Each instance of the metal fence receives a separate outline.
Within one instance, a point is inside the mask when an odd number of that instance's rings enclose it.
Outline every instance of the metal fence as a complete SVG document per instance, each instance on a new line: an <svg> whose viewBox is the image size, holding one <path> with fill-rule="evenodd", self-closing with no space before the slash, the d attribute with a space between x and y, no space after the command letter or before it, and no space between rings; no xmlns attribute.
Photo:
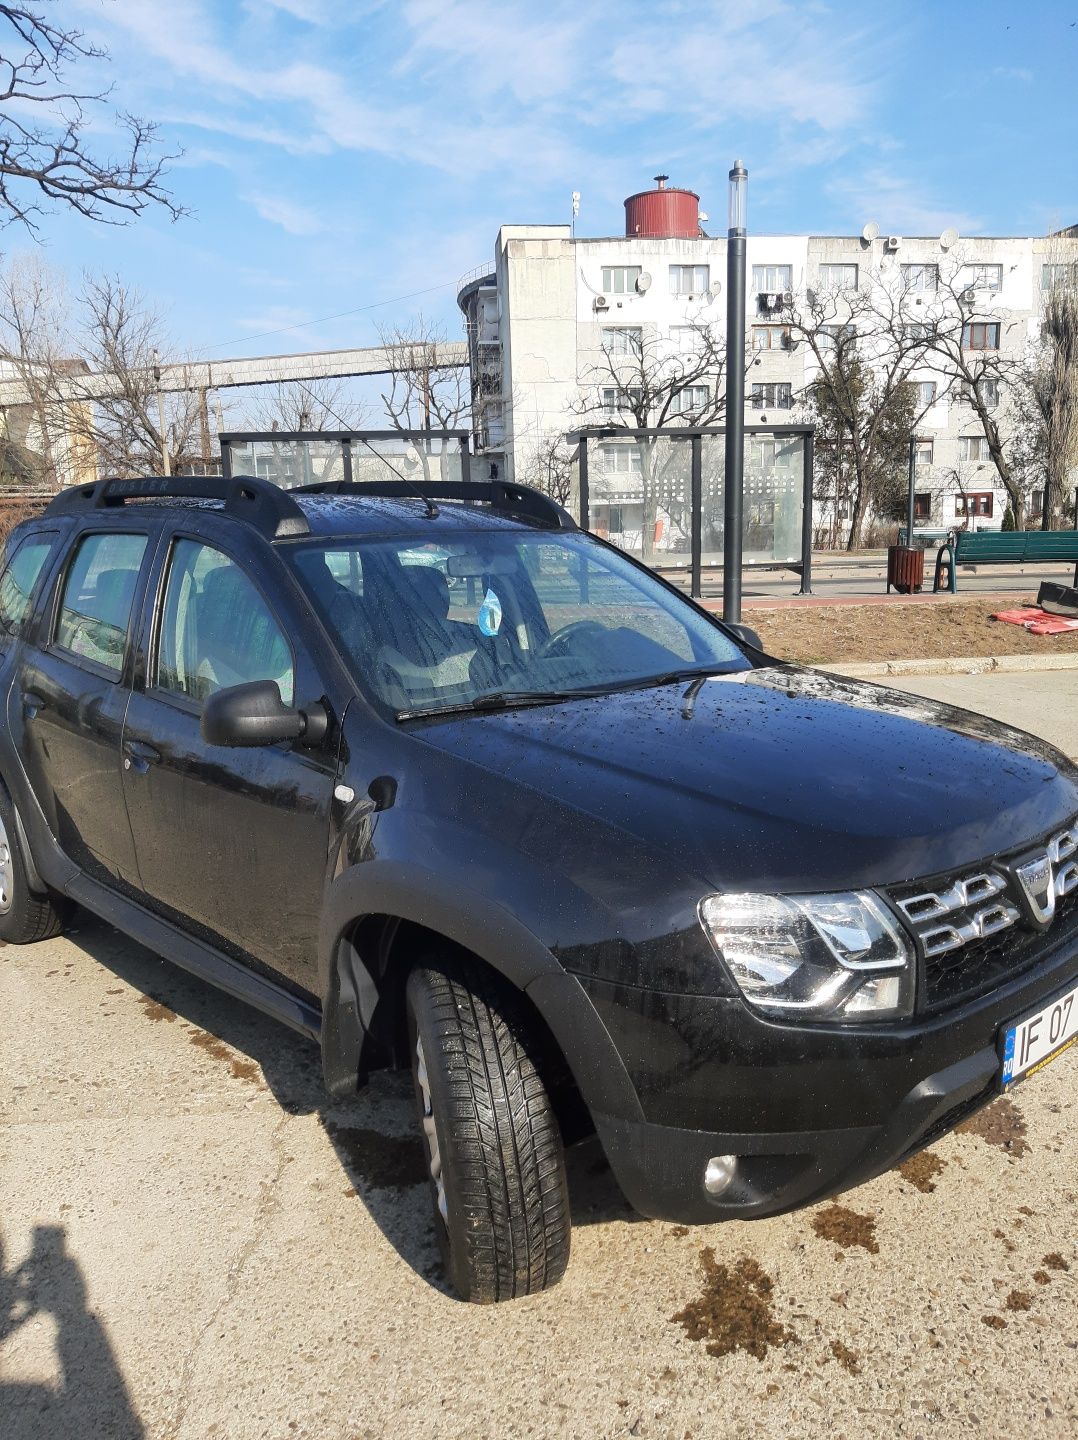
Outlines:
<svg viewBox="0 0 1078 1440"><path fill-rule="evenodd" d="M642 429L591 427L571 433L568 440L577 444L579 523L657 568L684 567L691 571L691 594L700 597L703 568L721 567L723 558L725 486L724 427ZM745 567L789 568L801 573L801 594L811 594L813 431L812 425L745 426L743 547Z"/></svg>

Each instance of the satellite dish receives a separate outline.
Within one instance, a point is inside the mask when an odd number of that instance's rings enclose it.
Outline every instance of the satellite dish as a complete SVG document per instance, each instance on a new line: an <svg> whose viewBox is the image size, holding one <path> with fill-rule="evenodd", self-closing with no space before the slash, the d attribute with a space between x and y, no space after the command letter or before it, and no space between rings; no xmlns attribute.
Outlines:
<svg viewBox="0 0 1078 1440"><path fill-rule="evenodd" d="M959 231L953 227L949 227L942 232L939 238L940 247L944 250L949 250L959 239Z"/></svg>
<svg viewBox="0 0 1078 1440"><path fill-rule="evenodd" d="M652 277L648 271L642 271L637 278L635 285L637 292L643 294L651 287L652 281Z"/></svg>
<svg viewBox="0 0 1078 1440"><path fill-rule="evenodd" d="M877 222L869 221L863 228L861 235L863 241L870 244L878 238L880 233L880 228Z"/></svg>
<svg viewBox="0 0 1078 1440"><path fill-rule="evenodd" d="M701 223L707 223L710 217L706 212L700 211L698 214L698 218Z"/></svg>

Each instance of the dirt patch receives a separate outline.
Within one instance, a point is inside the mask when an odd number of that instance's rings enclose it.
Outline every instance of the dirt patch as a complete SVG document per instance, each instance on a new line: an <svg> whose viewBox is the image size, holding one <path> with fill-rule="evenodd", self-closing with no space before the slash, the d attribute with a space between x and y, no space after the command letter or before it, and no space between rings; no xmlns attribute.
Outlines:
<svg viewBox="0 0 1078 1440"><path fill-rule="evenodd" d="M682 1325L691 1339L704 1342L708 1355L721 1357L741 1349L761 1361L770 1347L784 1345L796 1339L795 1335L778 1321L774 1313L773 1282L756 1260L743 1256L731 1268L717 1262L712 1247L707 1247L701 1253L701 1263L704 1273L704 1287L701 1295L672 1317L670 1322Z"/></svg>
<svg viewBox="0 0 1078 1440"><path fill-rule="evenodd" d="M1015 1289L1009 1293L1005 1302L1006 1309L1013 1312L1022 1312L1030 1310L1032 1305L1032 1295L1028 1292Z"/></svg>
<svg viewBox="0 0 1078 1440"><path fill-rule="evenodd" d="M424 1146L418 1135L390 1135L365 1127L341 1125L325 1120L324 1126L349 1172L365 1185L372 1188L403 1188L423 1183L429 1178Z"/></svg>
<svg viewBox="0 0 1078 1440"><path fill-rule="evenodd" d="M831 1353L849 1373L856 1375L860 1373L860 1358L858 1354L850 1349L841 1340L835 1340L831 1342Z"/></svg>
<svg viewBox="0 0 1078 1440"><path fill-rule="evenodd" d="M995 1314L988 1314L981 1317L983 1323L988 1327L1000 1330L1007 1327L1007 1322L1002 1316Z"/></svg>
<svg viewBox="0 0 1078 1440"><path fill-rule="evenodd" d="M1017 626L990 620L991 611L1035 604L1035 594L991 600L980 597L966 600L942 598L921 604L809 607L793 607L781 610L754 610L746 605L746 618L760 634L766 651L779 657L814 664L901 659L939 658L1007 654L1057 654L1078 652L1078 630L1054 637L1036 637Z"/></svg>
<svg viewBox="0 0 1078 1440"><path fill-rule="evenodd" d="M812 1216L812 1227L818 1237L846 1248L860 1247L873 1254L879 1253L879 1246L875 1238L875 1218L863 1215L835 1203Z"/></svg>
<svg viewBox="0 0 1078 1440"><path fill-rule="evenodd" d="M687 1236L690 1232L690 1227L683 1225L676 1225L671 1228L670 1233L673 1237L680 1238Z"/></svg>
<svg viewBox="0 0 1078 1440"><path fill-rule="evenodd" d="M1042 1257L1042 1264L1047 1270L1062 1271L1069 1271L1069 1265L1062 1255L1057 1252L1052 1252Z"/></svg>
<svg viewBox="0 0 1078 1440"><path fill-rule="evenodd" d="M1035 1283L1042 1286L1050 1283L1051 1278L1047 1271L1039 1269L1034 1272L1033 1277Z"/></svg>
<svg viewBox="0 0 1078 1440"><path fill-rule="evenodd" d="M154 1022L174 1022L177 1018L176 1013L164 1003L149 995L139 995L138 1001L148 1019Z"/></svg>
<svg viewBox="0 0 1078 1440"><path fill-rule="evenodd" d="M191 1043L213 1058L228 1064L231 1072L235 1078L259 1085L263 1084L260 1067L255 1062L238 1055L220 1040L204 1031L193 1028L188 1031L188 1037Z"/></svg>
<svg viewBox="0 0 1078 1440"><path fill-rule="evenodd" d="M955 1133L976 1136L989 1144L997 1146L1016 1158L1020 1158L1029 1152L1030 1147L1025 1138L1028 1128L1021 1112L1010 1097L1004 1096L957 1126Z"/></svg>
<svg viewBox="0 0 1078 1440"><path fill-rule="evenodd" d="M897 1169L903 1178L924 1194L933 1193L936 1188L935 1182L947 1163L930 1151L922 1151L901 1164Z"/></svg>

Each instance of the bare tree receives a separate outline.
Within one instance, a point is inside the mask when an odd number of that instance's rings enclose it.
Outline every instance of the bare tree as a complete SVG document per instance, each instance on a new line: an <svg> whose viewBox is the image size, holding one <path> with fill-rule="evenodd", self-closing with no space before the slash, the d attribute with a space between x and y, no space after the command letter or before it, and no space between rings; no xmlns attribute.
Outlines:
<svg viewBox="0 0 1078 1440"><path fill-rule="evenodd" d="M669 339L655 331L620 327L613 329L598 361L585 368L581 380L584 392L574 411L585 422L642 430L713 425L725 414L725 337L705 322L689 326L688 349L673 345ZM645 558L653 554L660 496L674 524L687 535L688 497L682 504L676 497L682 487L669 483L684 455L675 443L662 436L642 436L638 441L642 502L641 550Z"/></svg>
<svg viewBox="0 0 1078 1440"><path fill-rule="evenodd" d="M470 399L467 367L449 359L445 352L448 341L446 334L420 316L412 327L384 327L379 331L380 343L393 353L394 367L380 396L391 426L398 431L461 429L470 428ZM449 450L445 439L415 447L424 479L431 479L432 462L436 463L443 479L448 472Z"/></svg>
<svg viewBox="0 0 1078 1440"><path fill-rule="evenodd" d="M40 0L36 7L0 4L0 50L0 224L18 221L34 234L47 205L63 205L92 220L112 224L125 223L154 203L163 207L175 218L184 212L161 184L166 165L176 156L156 154L156 126L122 111L112 117L124 134L123 153L110 157L93 153L86 138L90 120L109 105L109 90L79 90L68 76L80 63L103 61L109 57L77 31L51 22L44 7L55 0Z"/></svg>
<svg viewBox="0 0 1078 1440"><path fill-rule="evenodd" d="M244 404L245 427L253 430L294 431L357 430L367 424L367 410L350 395L347 384L341 379L280 382L272 385L260 386Z"/></svg>
<svg viewBox="0 0 1078 1440"><path fill-rule="evenodd" d="M85 443L93 447L99 468L105 473L122 476L157 472L164 465L174 471L202 457L199 391L193 387L164 395L160 387L161 356L168 348L161 319L138 294L116 277L86 277L78 305L82 348L90 373L86 378L70 375L57 384L57 393L67 405L77 407L73 422Z"/></svg>
<svg viewBox="0 0 1078 1440"><path fill-rule="evenodd" d="M818 427L817 474L821 489L817 497L849 508L847 549L860 545L865 522L873 513L890 519L904 472L911 436L926 407L919 405L912 377L924 354L918 335L903 324L903 290L873 275L861 288L850 290L807 290L804 302L786 306L781 315L792 345L805 345L815 362L816 375L806 386L803 398Z"/></svg>
<svg viewBox="0 0 1078 1440"><path fill-rule="evenodd" d="M64 316L65 308L62 277L36 256L14 257L0 272L0 361L10 377L17 380L25 398L4 411L4 435L3 476L29 484L56 488L74 478L68 473L72 461L63 408L56 404L56 387L61 374L73 367L65 359Z"/></svg>
<svg viewBox="0 0 1078 1440"><path fill-rule="evenodd" d="M570 506L572 499L576 469L576 449L570 447L560 435L552 435L545 438L530 455L528 464L521 478L522 482L532 486L548 496L564 507Z"/></svg>
<svg viewBox="0 0 1078 1440"><path fill-rule="evenodd" d="M1055 266L1056 278L1046 292L1040 333L1016 374L1015 470L1024 476L1026 486L1043 488L1042 515L1029 517L1049 530L1064 527L1064 512L1078 469L1078 268L1072 262Z"/></svg>

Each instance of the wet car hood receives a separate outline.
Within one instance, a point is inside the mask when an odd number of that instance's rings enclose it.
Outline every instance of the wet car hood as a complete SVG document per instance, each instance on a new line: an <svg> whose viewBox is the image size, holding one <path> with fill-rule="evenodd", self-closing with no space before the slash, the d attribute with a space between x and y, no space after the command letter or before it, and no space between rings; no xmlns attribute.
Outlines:
<svg viewBox="0 0 1078 1440"><path fill-rule="evenodd" d="M708 679L689 700L687 683L542 706L421 721L412 732L418 739L522 786L522 805L545 801L550 824L570 823L573 810L629 835L716 888L807 889L890 883L953 868L1030 842L1078 813L1078 771L1046 743L990 719L908 694L799 668L775 665Z"/></svg>

